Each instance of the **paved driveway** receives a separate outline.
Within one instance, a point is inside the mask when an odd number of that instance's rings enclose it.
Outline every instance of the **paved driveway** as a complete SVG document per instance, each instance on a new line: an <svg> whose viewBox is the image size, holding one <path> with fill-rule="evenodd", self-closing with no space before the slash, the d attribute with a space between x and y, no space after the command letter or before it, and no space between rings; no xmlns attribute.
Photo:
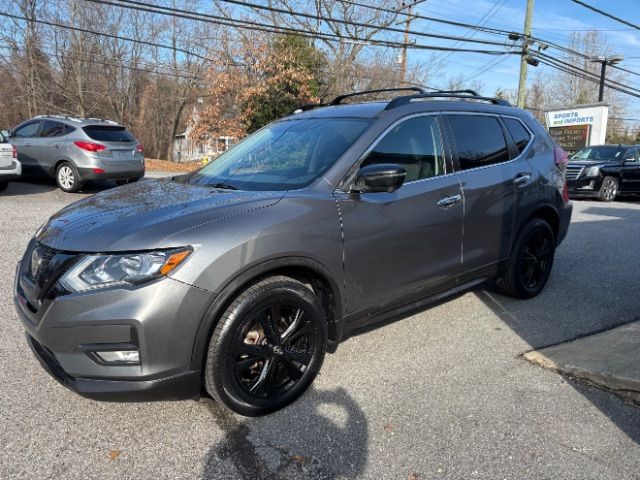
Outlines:
<svg viewBox="0 0 640 480"><path fill-rule="evenodd" d="M241 479L315 478L330 479L432 479L535 479L548 478L603 479L640 478L640 410L607 393L568 381L560 376L527 363L520 357L523 352L622 324L640 316L640 201L608 203L576 201L574 220L565 242L558 251L553 275L544 293L532 301L516 301L488 292L472 293L349 339L327 360L312 390L290 408L262 419L244 419L220 409L211 401L144 404L108 404L83 399L60 386L43 371L27 347L11 299L14 266L33 232L54 212L83 195L63 194L48 183L12 183L0 199L0 478L200 478Z"/></svg>

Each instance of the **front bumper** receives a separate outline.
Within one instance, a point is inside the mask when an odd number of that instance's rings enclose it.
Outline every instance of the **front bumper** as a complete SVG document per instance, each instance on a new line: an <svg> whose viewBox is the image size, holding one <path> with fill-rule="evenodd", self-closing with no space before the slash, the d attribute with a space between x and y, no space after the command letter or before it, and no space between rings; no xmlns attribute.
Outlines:
<svg viewBox="0 0 640 480"><path fill-rule="evenodd" d="M567 181L567 188L570 196L575 197L591 197L598 196L599 191L602 183L602 179L598 177L594 178L581 178L571 181Z"/></svg>
<svg viewBox="0 0 640 480"><path fill-rule="evenodd" d="M16 160L13 160L11 165L3 167L0 167L0 182L10 181L12 180L16 180L20 178L22 173L22 166L20 162Z"/></svg>
<svg viewBox="0 0 640 480"><path fill-rule="evenodd" d="M85 397L110 401L141 401L197 398L201 391L201 367L192 368L194 342L201 321L212 300L212 293L166 278L136 288L114 288L97 291L63 295L36 301L29 290L32 286L23 266L24 261L18 264L14 289L14 304L24 326L28 344L44 368L60 383ZM100 361L93 352L118 349L120 345L138 349L140 356L140 365L110 365Z"/></svg>

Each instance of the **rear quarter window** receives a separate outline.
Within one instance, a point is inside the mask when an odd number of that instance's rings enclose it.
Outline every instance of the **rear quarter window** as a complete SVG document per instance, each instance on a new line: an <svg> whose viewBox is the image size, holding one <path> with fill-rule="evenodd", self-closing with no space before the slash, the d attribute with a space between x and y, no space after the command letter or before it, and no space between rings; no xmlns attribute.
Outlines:
<svg viewBox="0 0 640 480"><path fill-rule="evenodd" d="M105 142L134 142L135 140L133 136L122 127L118 126L107 126L98 125L94 126L89 126L83 127L83 131L93 140Z"/></svg>
<svg viewBox="0 0 640 480"><path fill-rule="evenodd" d="M503 120L517 148L519 154L523 152L528 145L531 139L531 135L522 123L522 122L516 119L507 117L503 117Z"/></svg>

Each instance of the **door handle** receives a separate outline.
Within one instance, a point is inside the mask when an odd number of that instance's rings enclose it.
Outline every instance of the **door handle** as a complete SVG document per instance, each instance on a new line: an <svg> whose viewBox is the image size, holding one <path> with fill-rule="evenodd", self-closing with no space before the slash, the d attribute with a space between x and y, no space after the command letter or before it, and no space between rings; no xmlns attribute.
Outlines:
<svg viewBox="0 0 640 480"><path fill-rule="evenodd" d="M54 148L60 148L60 145L59 144L55 144L51 146Z"/></svg>
<svg viewBox="0 0 640 480"><path fill-rule="evenodd" d="M445 207L445 208L453 205L462 201L462 195L460 194L455 194L457 195L453 195L444 197L435 203L440 207Z"/></svg>
<svg viewBox="0 0 640 480"><path fill-rule="evenodd" d="M517 175L513 181L515 185L523 185L527 183L530 179L532 175L525 173Z"/></svg>

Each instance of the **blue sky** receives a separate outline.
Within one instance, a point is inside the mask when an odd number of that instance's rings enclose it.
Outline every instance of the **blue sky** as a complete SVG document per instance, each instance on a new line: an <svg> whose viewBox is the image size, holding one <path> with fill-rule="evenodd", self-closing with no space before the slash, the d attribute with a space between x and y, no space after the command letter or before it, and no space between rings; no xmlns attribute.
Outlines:
<svg viewBox="0 0 640 480"><path fill-rule="evenodd" d="M534 35L565 46L568 42L567 38L571 31L595 29L602 30L612 53L624 55L625 59L621 66L640 72L640 30L636 30L589 10L568 0L535 0L533 27ZM428 0L416 8L416 13L474 24L478 24L487 13L492 13L484 25L508 30L523 31L526 0ZM455 53L446 58L447 64L444 72L448 76L461 76L480 80L484 85L482 94L493 94L497 88L517 89L519 61L518 56L498 59L486 55ZM640 23L640 0L586 0L589 4L634 23ZM468 35L470 31L430 22L420 21L412 25L412 29L463 35ZM624 83L640 87L640 77L628 76ZM423 53L411 51L410 61L424 61ZM497 38L483 33L477 33L474 38ZM419 43L427 43L424 38L418 38ZM536 69L529 67L530 77ZM438 79L433 79L436 87L445 85L438 85ZM554 50L553 55L557 56L558 52Z"/></svg>

